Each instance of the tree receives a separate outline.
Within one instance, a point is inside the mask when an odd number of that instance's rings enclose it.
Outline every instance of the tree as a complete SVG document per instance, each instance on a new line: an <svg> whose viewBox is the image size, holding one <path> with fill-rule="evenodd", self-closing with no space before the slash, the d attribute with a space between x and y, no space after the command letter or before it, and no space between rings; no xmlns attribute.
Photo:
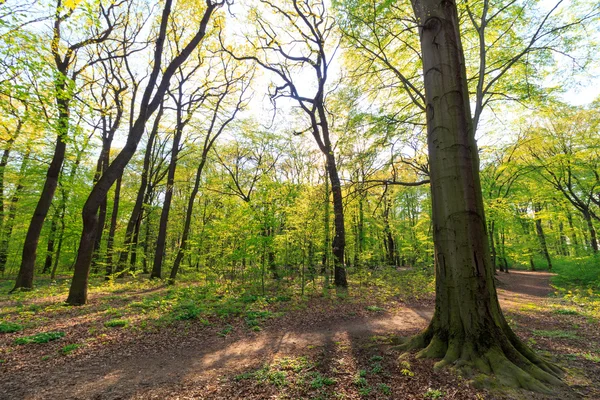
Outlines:
<svg viewBox="0 0 600 400"><path fill-rule="evenodd" d="M87 46L105 41L109 38L114 29L123 22L123 14L119 14L119 7L125 2L114 2L107 6L100 4L98 12L99 18L87 21L92 27L88 37L65 46L63 35L63 28L67 20L72 17L75 11L72 7L63 5L61 0L57 0L54 19L53 34L50 47L55 69L54 86L54 93L57 111L56 130L57 136L53 156L47 171L45 183L31 220L23 248L21 264L13 291L22 288L29 289L33 288L33 278L38 244L41 231L55 192L64 160L69 131L71 103L73 99L74 84L78 76L88 67L90 62L77 66L77 53Z"/></svg>
<svg viewBox="0 0 600 400"><path fill-rule="evenodd" d="M188 242L192 220L194 206L199 189L203 172L210 152L216 141L235 118L237 114L245 105L248 100L245 95L253 74L238 72L239 66L233 65L232 60L226 60L222 56L219 60L222 74L222 78L209 75L217 84L210 96L214 98L210 112L207 119L209 121L201 148L200 157L194 179L194 184L190 194L185 212L185 220L181 239L170 274L169 281L174 282L184 256L189 246ZM229 97L236 94L238 95L237 101L230 105Z"/></svg>
<svg viewBox="0 0 600 400"><path fill-rule="evenodd" d="M326 160L326 165L332 191L335 234L332 243L332 251L334 259L334 282L337 287L347 287L346 271L344 262L346 242L342 190L334 148L330 121L328 121L327 97L330 90L327 86L332 58L336 51L338 44L335 21L327 12L326 4L322 1L304 0L293 0L289 7L283 7L268 0L259 0L264 6L272 11L285 23L277 28L272 21L265 19L257 9L252 12L252 18L256 25L257 44L252 43L256 55L236 56L230 48L224 45L225 50L238 60L250 60L276 76L279 81L270 95L274 103L279 99L288 98L294 101L308 120L308 127L297 133L310 132ZM297 75L301 71L310 71L315 86L312 95L304 93L304 77Z"/></svg>
<svg viewBox="0 0 600 400"><path fill-rule="evenodd" d="M500 308L495 287L493 269L488 245L480 180L478 154L470 108L464 56L462 48L456 4L443 0L414 0L412 4L419 26L424 78L433 217L433 237L435 249L436 284L436 303L434 316L428 327L404 345L405 349L422 348L418 356L443 359L435 365L439 367L455 363L469 364L486 373L494 373L503 384L548 392L545 383L558 384L559 369L541 358L520 341L508 325Z"/></svg>
<svg viewBox="0 0 600 400"><path fill-rule="evenodd" d="M225 0L218 2L207 0L205 9L196 32L177 55L167 64L159 81L159 74L162 69L163 50L166 37L168 21L171 14L172 0L166 0L161 17L158 38L157 36L152 70L142 97L137 118L129 131L125 145L109 166L93 188L82 210L83 228L74 269L74 274L67 301L70 305L81 305L86 303L89 272L98 221L97 213L100 206L114 182L122 175L123 171L135 153L138 144L144 132L146 123L162 102L173 75L198 46L205 36L212 15L215 10L225 4Z"/></svg>

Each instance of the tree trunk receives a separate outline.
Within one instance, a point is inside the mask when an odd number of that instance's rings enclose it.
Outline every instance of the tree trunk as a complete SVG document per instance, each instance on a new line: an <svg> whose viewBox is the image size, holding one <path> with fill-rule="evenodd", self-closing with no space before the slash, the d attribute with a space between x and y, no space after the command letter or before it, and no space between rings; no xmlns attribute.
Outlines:
<svg viewBox="0 0 600 400"><path fill-rule="evenodd" d="M328 287L330 279L329 272L329 264L328 257L330 246L330 189L329 182L328 169L327 165L325 166L326 172L324 179L325 187L324 210L324 244L322 260L322 270L325 276L325 286Z"/></svg>
<svg viewBox="0 0 600 400"><path fill-rule="evenodd" d="M404 349L421 348L420 357L442 358L435 368L447 365L469 365L485 373L494 373L502 384L544 391L549 391L542 382L559 383L559 369L541 359L521 342L508 325L501 310L497 297L489 248L479 174L478 152L471 117L464 57L461 43L456 4L447 0L413 0L413 9L418 20L423 61L431 186L436 276L436 303L433 319L425 330L404 345Z"/></svg>
<svg viewBox="0 0 600 400"><path fill-rule="evenodd" d="M4 196L4 178L6 165L8 164L8 161L13 144L20 134L22 129L22 120L19 118L17 121L17 125L14 133L6 142L2 155L0 159L0 233L4 232L5 211L4 206L5 201Z"/></svg>
<svg viewBox="0 0 600 400"><path fill-rule="evenodd" d="M109 234L107 242L106 261L106 274L108 278L113 272L113 248L114 238L116 230L118 218L118 214L120 199L120 195L122 179L122 174L116 181L113 205L110 224ZM122 267L118 264L117 269L118 274L123 272Z"/></svg>
<svg viewBox="0 0 600 400"><path fill-rule="evenodd" d="M45 262L42 272L43 275L49 272L52 266L52 262L54 253L54 246L57 228L57 222L60 214L58 206L56 208L51 223L50 231L47 244L47 248Z"/></svg>
<svg viewBox="0 0 600 400"><path fill-rule="evenodd" d="M160 122L164 112L163 103L161 103L148 138L142 169L140 186L138 190L135 203L129 220L126 229L124 244L124 249L120 252L118 262L119 266L125 266L130 253L135 251L134 247L137 245L137 238L139 234L139 229L141 222L146 193L149 179L153 148L155 139L157 135ZM132 264L135 264L135 258L132 253Z"/></svg>
<svg viewBox="0 0 600 400"><path fill-rule="evenodd" d="M590 242L591 247L594 253L598 253L598 245L595 228L594 228L590 213L584 211L583 215L587 225L590 236L589 240Z"/></svg>
<svg viewBox="0 0 600 400"><path fill-rule="evenodd" d="M329 177L331 184L331 191L333 198L334 224L334 237L332 243L332 251L334 262L334 282L337 287L347 287L347 282L345 265L344 261L345 249L345 233L343 211L343 200L341 186L335 159L332 149L327 153L327 166Z"/></svg>
<svg viewBox="0 0 600 400"><path fill-rule="evenodd" d="M489 230L488 237L489 237L491 256L492 267L494 271L498 268L497 261L497 256L495 240L495 222L491 220L488 224ZM503 272L503 267L504 266L500 265L500 271Z"/></svg>
<svg viewBox="0 0 600 400"><path fill-rule="evenodd" d="M17 205L24 187L23 182L25 176L30 155L30 149L28 148L23 158L20 168L18 181L9 205L7 217L3 224L2 240L0 242L0 274L4 274L8 257L8 249L16 215Z"/></svg>
<svg viewBox="0 0 600 400"><path fill-rule="evenodd" d="M69 100L66 94L66 78L64 77L56 83L58 96L56 100L58 110L57 137L53 156L46 175L46 179L28 229L23 247L21 264L14 288L10 291L12 292L20 288L29 289L33 289L33 281L38 244L42 228L49 209L51 205L58 182L59 175L65 158L66 144L64 140L68 134L69 128Z"/></svg>
<svg viewBox="0 0 600 400"><path fill-rule="evenodd" d="M552 264L550 256L548 251L546 237L544 233L541 218L539 218L538 214L541 210L541 205L534 205L534 211L536 214L535 221L536 231L542 252L546 260L548 265L548 269L551 270L552 268Z"/></svg>
<svg viewBox="0 0 600 400"><path fill-rule="evenodd" d="M181 240L172 269L171 269L169 281L173 283L176 278L182 260L187 250L188 240L193 213L193 209L199 189L202 173L206 160L206 152L203 152L200 162L197 169L193 188L190 194L186 211L186 216Z"/></svg>
<svg viewBox="0 0 600 400"><path fill-rule="evenodd" d="M573 223L573 218L571 212L570 212L567 207L566 213L567 219L569 226L571 234L572 246L574 255L577 256L579 253L579 244L576 232Z"/></svg>
<svg viewBox="0 0 600 400"><path fill-rule="evenodd" d="M157 238L155 252L153 268L149 279L162 278L162 266L163 260L166 250L166 239L168 222L173 193L173 188L179 152L179 146L183 130L183 126L181 122L181 111L179 106L177 112L178 122L174 136L171 152L171 156L166 185L166 189L159 225L159 230Z"/></svg>

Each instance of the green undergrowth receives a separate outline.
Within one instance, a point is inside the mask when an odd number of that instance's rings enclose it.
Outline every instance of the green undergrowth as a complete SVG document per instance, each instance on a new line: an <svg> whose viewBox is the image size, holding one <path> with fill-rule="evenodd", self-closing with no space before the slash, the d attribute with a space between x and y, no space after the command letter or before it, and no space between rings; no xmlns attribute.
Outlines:
<svg viewBox="0 0 600 400"><path fill-rule="evenodd" d="M552 285L555 289L558 296L564 298L567 302L580 309L569 307L562 309L562 311L555 310L555 313L569 315L581 314L596 320L600 320L600 256L593 256L574 258L556 258L553 263L553 272L557 274L552 277Z"/></svg>
<svg viewBox="0 0 600 400"><path fill-rule="evenodd" d="M67 307L64 302L68 293L70 281L66 276L53 281L43 277L36 278L34 290L7 294L14 282L7 280L0 280L0 333L27 332L31 329L42 328L52 330L52 323L81 317L83 323L89 324L88 333L94 335L118 329L135 330L153 330L172 325L184 325L186 330L189 325L214 326L213 333L226 337L232 330L222 333L228 326L257 332L286 313L307 310L313 301L329 302L333 305L344 303L360 303L363 309L374 313L384 310L383 306L392 298L403 300L431 297L434 289L431 271L420 269L398 271L390 267L375 269L349 269L349 290L337 291L334 287L324 288L322 277L306 285L303 295L300 280L284 279L266 281L264 289L256 283L203 279L198 275L185 276L174 285L168 285L165 281L148 279L144 275L106 281L102 276L90 276L90 303L80 307Z"/></svg>
<svg viewBox="0 0 600 400"><path fill-rule="evenodd" d="M15 344L20 345L31 344L35 343L36 344L40 344L47 343L51 341L57 340L65 336L65 332L56 331L58 332L49 332L39 333L34 335L21 337L14 339Z"/></svg>

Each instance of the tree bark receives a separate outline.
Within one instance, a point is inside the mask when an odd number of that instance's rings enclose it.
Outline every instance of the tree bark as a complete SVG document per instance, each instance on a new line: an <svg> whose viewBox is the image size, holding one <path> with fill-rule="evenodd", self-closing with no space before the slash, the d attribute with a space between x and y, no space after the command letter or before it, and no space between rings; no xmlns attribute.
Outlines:
<svg viewBox="0 0 600 400"><path fill-rule="evenodd" d="M493 373L502 384L549 392L544 383L559 383L559 369L541 359L521 342L508 325L501 310L497 297L489 248L479 174L478 152L471 117L464 57L460 36L456 4L450 0L413 0L413 8L419 24L426 100L426 109L432 202L433 235L435 252L436 284L436 303L433 319L425 330L404 345L404 349L421 348L420 357L443 358L436 364L436 368L448 365L469 365L485 373Z"/></svg>

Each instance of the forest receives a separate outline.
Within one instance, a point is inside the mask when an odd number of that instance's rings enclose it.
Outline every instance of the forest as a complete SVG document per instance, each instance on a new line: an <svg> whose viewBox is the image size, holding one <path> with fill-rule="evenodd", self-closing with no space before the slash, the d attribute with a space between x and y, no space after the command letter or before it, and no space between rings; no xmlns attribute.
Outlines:
<svg viewBox="0 0 600 400"><path fill-rule="evenodd" d="M600 399L600 3L590 0L0 0L0 399Z"/></svg>

